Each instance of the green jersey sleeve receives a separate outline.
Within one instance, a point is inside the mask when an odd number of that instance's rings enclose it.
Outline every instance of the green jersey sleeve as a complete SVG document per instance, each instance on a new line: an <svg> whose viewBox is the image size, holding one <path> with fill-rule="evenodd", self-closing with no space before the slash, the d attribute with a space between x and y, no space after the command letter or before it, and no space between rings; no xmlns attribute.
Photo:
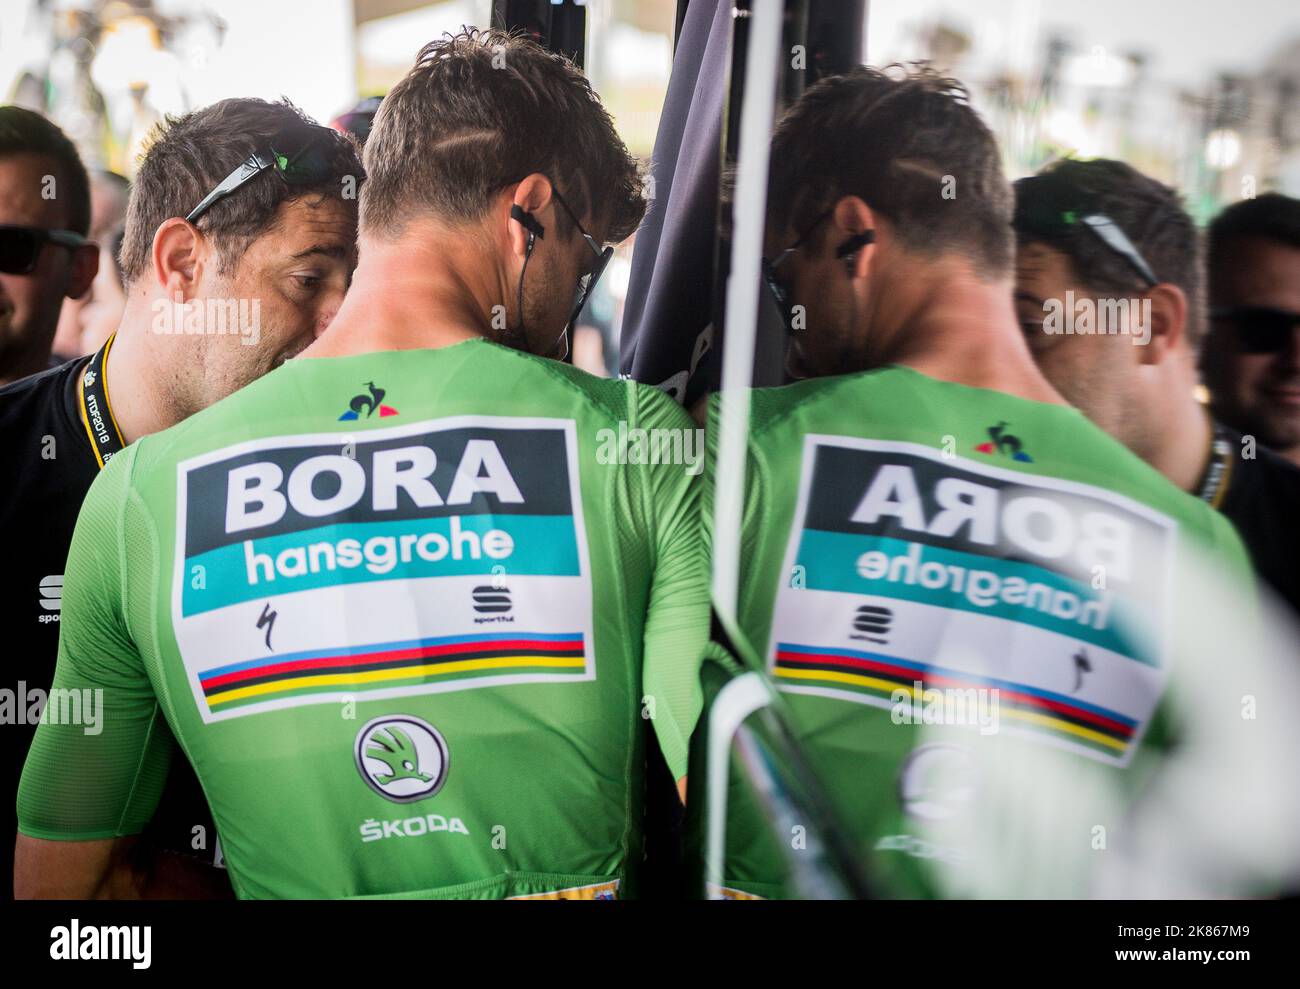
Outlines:
<svg viewBox="0 0 1300 989"><path fill-rule="evenodd" d="M708 641L709 623L708 574L700 524L700 500L704 451L701 434L691 418L665 394L647 386L633 387L637 425L647 431L668 430L662 435L682 437L682 463L660 463L629 467L640 495L634 502L652 534L652 573L649 602L644 630L643 690L654 706L647 705L663 755L675 779L686 775L689 740L703 703L697 672Z"/></svg>
<svg viewBox="0 0 1300 989"><path fill-rule="evenodd" d="M22 774L17 805L19 831L31 837L59 840L94 840L137 834L153 815L166 775L174 742L164 720L125 615L122 522L127 503L135 446L114 457L92 486L80 512L68 558L57 663L51 689Z"/></svg>

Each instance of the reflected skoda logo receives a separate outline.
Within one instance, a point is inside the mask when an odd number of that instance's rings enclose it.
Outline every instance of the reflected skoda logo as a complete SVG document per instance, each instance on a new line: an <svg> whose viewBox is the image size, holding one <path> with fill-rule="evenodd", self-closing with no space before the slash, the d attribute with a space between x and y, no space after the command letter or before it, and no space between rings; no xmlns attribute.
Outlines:
<svg viewBox="0 0 1300 989"><path fill-rule="evenodd" d="M946 820L961 812L972 800L974 793L974 766L970 751L957 746L945 744L926 744L918 747L909 754L899 773L899 798L903 809L910 817L929 822Z"/></svg>
<svg viewBox="0 0 1300 989"><path fill-rule="evenodd" d="M421 800L436 794L446 780L449 763L448 750L444 739L434 727L421 719L406 715L377 717L361 728L356 738L355 751L356 766L362 777L373 790L391 801L405 803Z"/></svg>

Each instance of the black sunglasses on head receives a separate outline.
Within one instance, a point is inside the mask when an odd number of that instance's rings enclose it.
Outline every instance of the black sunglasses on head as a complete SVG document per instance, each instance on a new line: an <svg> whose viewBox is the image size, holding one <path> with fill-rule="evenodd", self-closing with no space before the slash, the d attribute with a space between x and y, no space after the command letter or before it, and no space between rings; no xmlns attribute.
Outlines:
<svg viewBox="0 0 1300 989"><path fill-rule="evenodd" d="M1263 306L1236 306L1213 308L1210 313L1211 319L1231 324L1235 328L1238 345L1243 352L1257 355L1278 353L1287 346L1296 327L1300 325L1300 313Z"/></svg>
<svg viewBox="0 0 1300 989"><path fill-rule="evenodd" d="M291 187L300 187L318 184L329 176L329 167L324 151L325 141L333 139L334 132L318 125L302 124L283 129L273 137L266 149L253 153L204 197L186 216L187 222L194 223L214 205L263 173L274 170Z"/></svg>
<svg viewBox="0 0 1300 989"><path fill-rule="evenodd" d="M7 274L25 275L33 272L38 262L41 250L46 242L74 249L90 243L85 237L73 231L13 225L0 225L0 272Z"/></svg>
<svg viewBox="0 0 1300 989"><path fill-rule="evenodd" d="M1118 223L1100 211L1079 205L1082 194L1071 185L1051 173L1026 177L1013 183L1016 199L1013 227L1019 233L1035 234L1053 239L1078 230L1087 231L1114 254L1125 260L1144 282L1148 290L1161 282L1152 268Z"/></svg>

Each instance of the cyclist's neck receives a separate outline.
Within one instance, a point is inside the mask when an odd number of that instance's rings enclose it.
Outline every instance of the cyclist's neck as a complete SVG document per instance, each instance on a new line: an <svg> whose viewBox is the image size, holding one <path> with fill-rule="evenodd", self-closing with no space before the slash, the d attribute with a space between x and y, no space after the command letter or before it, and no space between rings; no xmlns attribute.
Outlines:
<svg viewBox="0 0 1300 989"><path fill-rule="evenodd" d="M1051 404L1067 404L1037 368L1017 323L1010 286L1001 282L986 282L974 277L960 277L936 281L902 318L880 363L901 364L937 379L996 391Z"/></svg>
<svg viewBox="0 0 1300 989"><path fill-rule="evenodd" d="M345 300L331 325L300 357L343 356L377 351L443 347L483 335L495 320L506 319L507 305L513 310L514 288L506 284L495 261L476 239L459 232L411 231L396 241L363 240L357 269Z"/></svg>

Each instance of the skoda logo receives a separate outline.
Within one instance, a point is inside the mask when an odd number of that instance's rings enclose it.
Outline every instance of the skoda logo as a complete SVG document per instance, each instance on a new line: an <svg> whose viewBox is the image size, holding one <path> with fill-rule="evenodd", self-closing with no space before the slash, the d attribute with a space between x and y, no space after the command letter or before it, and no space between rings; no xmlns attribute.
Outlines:
<svg viewBox="0 0 1300 989"><path fill-rule="evenodd" d="M958 814L968 806L974 795L974 764L970 751L954 745L932 743L919 746L908 755L899 773L899 796L903 811L913 818L929 822L946 820Z"/></svg>
<svg viewBox="0 0 1300 989"><path fill-rule="evenodd" d="M446 742L436 728L421 719L406 714L375 718L360 729L355 742L355 760L358 771L369 786L382 796L394 802L405 803L421 800L436 794L447 778L449 760Z"/></svg>

